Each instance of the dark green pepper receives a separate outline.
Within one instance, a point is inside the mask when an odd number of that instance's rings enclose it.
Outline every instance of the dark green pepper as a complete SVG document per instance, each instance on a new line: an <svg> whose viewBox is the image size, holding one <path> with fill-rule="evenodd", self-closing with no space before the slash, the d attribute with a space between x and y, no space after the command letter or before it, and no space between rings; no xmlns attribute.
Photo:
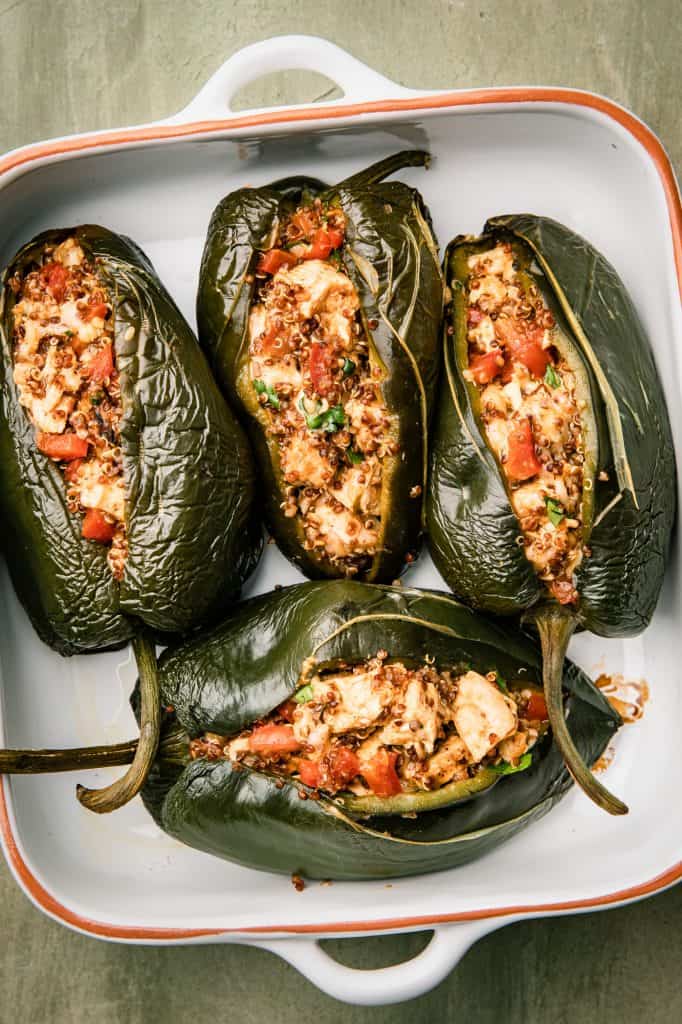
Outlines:
<svg viewBox="0 0 682 1024"><path fill-rule="evenodd" d="M0 502L4 553L15 589L41 639L63 655L113 648L132 640L141 680L141 738L131 767L123 777L101 791L78 790L80 802L100 813L123 805L140 789L157 749L160 723L154 635L185 633L222 615L261 555L261 532L252 515L254 482L248 442L221 397L189 326L159 281L149 261L134 243L99 226L47 231L23 247L3 274L0 302ZM119 372L121 402L120 443L123 464L127 553L121 581L115 580L107 560L107 548L81 536L81 517L68 510L66 481L55 463L38 449L34 427L20 401L13 373L14 282L40 264L46 245L55 246L74 236L111 297L116 368Z"/></svg>
<svg viewBox="0 0 682 1024"><path fill-rule="evenodd" d="M152 772L142 797L160 825L178 839L200 849L255 867L325 878L391 877L455 866L481 855L550 809L571 783L550 735L534 748L531 768L505 778L485 769L472 779L435 792L410 795L410 806L393 806L404 798L340 798L300 799L301 785L246 768L236 770L227 762L195 761L184 767L161 762ZM418 665L428 656L437 666L486 673L495 668L508 685L522 687L540 678L541 661L535 645L523 635L481 618L446 595L347 582L302 584L248 602L237 608L224 625L161 656L160 669L162 701L175 709L176 722L193 738L207 731L230 735L246 728L284 702L320 667L363 660L383 647L391 658ZM579 668L566 662L567 714L583 756L592 764L620 724L617 716Z"/></svg>
<svg viewBox="0 0 682 1024"><path fill-rule="evenodd" d="M448 247L445 259L446 284L451 291L444 336L445 375L434 438L427 512L431 552L439 570L455 594L475 608L498 614L520 614L538 627L544 652L544 683L552 728L570 769L589 796L615 814L627 811L588 772L564 725L561 701L561 666L572 631L578 627L608 637L636 635L646 627L654 611L662 583L675 508L675 473L673 447L665 400L648 341L626 289L613 268L588 242L557 222L528 214L490 219L481 238L458 238ZM520 529L501 468L487 444L481 422L477 388L462 376L467 366L467 256L493 246L498 240L509 241L520 270L535 284L552 311L559 328L557 344L573 370L586 407L583 416L586 428L582 542L590 548L576 571L577 604L559 605L551 596L518 544ZM557 509L548 505L548 515L557 517ZM549 387L558 386L549 375Z"/></svg>
<svg viewBox="0 0 682 1024"><path fill-rule="evenodd" d="M156 275L145 255L130 241L96 225L46 232L24 246L4 272L0 308L0 511L5 555L15 589L42 640L64 655L119 646L132 638L142 623L159 633L184 633L224 612L259 559L261 534L252 524L254 474L246 438L220 395L191 330ZM121 584L112 577L103 546L81 538L80 518L68 512L65 481L55 463L37 449L34 428L19 400L13 377L12 341L14 296L9 279L33 267L47 243L55 244L72 235L99 269L114 303L116 363L120 373L123 415L120 430L126 492L127 559Z"/></svg>
<svg viewBox="0 0 682 1024"><path fill-rule="evenodd" d="M506 775L485 768L469 780L434 791L389 798L340 796L300 799L310 793L302 784L229 762L189 759L189 740L206 732L233 735L264 717L302 687L317 668L361 661L383 647L391 658L416 666L429 657L441 668L486 673L494 669L509 688L526 687L541 677L541 657L535 644L522 633L484 619L445 594L340 581L296 585L240 604L223 624L162 655L159 667L162 703L167 707L159 754L142 792L143 800L160 827L187 845L252 867L319 878L354 879L402 876L453 867L477 858L546 813L572 784L550 733L541 738L519 771ZM581 670L567 660L563 671L567 717L582 755L590 764L598 757L620 724L620 718ZM69 752L7 752L0 755L0 771L13 772L72 770L130 761L136 744Z"/></svg>
<svg viewBox="0 0 682 1024"><path fill-rule="evenodd" d="M286 492L276 439L268 432L268 416L258 398L267 391L262 381L250 381L248 319L256 288L255 270L260 251L269 247L278 225L299 207L319 198L325 206L341 207L346 221L346 240L338 256L358 294L363 325L369 344L370 367L378 374L385 407L392 418L391 437L398 445L397 454L383 458L382 525L377 552L357 578L369 581L393 581L403 569L407 555L416 550L421 532L427 456L427 423L439 367L438 334L443 302L442 278L428 213L418 192L402 183L382 181L387 175L403 167L426 165L428 154L413 150L387 159L332 187L308 178L286 179L265 187L240 189L222 200L211 218L201 266L197 310L200 341L208 355L219 383L248 428L263 478L263 494L267 523L281 549L306 575L316 578L344 575L342 568L322 553L306 550L304 533L299 516L288 518L281 507ZM341 424L331 409L320 429L334 430ZM353 373L354 362L346 360L343 373Z"/></svg>

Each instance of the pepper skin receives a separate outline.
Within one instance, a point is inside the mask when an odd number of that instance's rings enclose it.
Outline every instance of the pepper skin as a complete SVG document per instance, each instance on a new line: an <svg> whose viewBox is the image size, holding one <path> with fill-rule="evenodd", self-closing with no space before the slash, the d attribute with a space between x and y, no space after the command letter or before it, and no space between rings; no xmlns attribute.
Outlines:
<svg viewBox="0 0 682 1024"><path fill-rule="evenodd" d="M191 330L156 275L147 258L134 243L99 226L88 225L72 229L47 231L22 248L4 272L0 310L0 515L3 525L3 546L14 587L42 640L64 655L122 646L145 625L156 633L183 634L223 614L258 561L261 548L260 528L252 523L254 475L247 439L222 399ZM56 464L38 449L34 428L20 403L13 377L12 338L14 294L8 281L38 261L46 243L55 244L72 235L96 264L114 301L116 363L120 372L122 408L121 436L126 494L126 526L129 548L123 578L119 585L108 566L105 547L81 538L81 517L68 512L65 482Z"/></svg>
<svg viewBox="0 0 682 1024"><path fill-rule="evenodd" d="M586 241L556 221L529 215L496 217L487 223L481 238L459 237L448 246L444 267L451 300L445 314L444 355L446 368L435 425L427 513L430 548L435 564L454 593L473 608L502 615L522 615L539 630L544 652L544 679L550 720L572 770L589 796L614 814L628 810L599 785L570 746L570 738L562 727L561 664L573 629L582 628L608 638L640 634L650 621L661 589L675 511L675 474L673 445L664 396L648 341L627 291L611 265ZM497 240L509 241L521 266L532 277L563 330L564 344L579 381L590 423L585 452L585 490L583 504L584 543L590 548L576 571L577 604L561 606L552 598L518 544L520 529L500 467L486 441L481 422L477 388L463 378L468 359L466 333L466 255L494 245Z"/></svg>
<svg viewBox="0 0 682 1024"><path fill-rule="evenodd" d="M307 551L300 517L287 518L281 508L286 489L276 441L267 432L268 420L249 379L248 317L255 293L255 271L260 251L268 248L276 226L300 205L316 197L344 211L347 238L340 252L341 262L359 296L363 326L369 341L369 364L379 376L384 405L392 421L391 440L398 444L398 454L383 459L382 529L376 554L356 578L371 582L390 582L404 570L406 558L418 549L422 527L427 459L427 428L439 367L438 335L443 305L443 282L428 213L418 192L399 182L385 182L381 179L401 168L428 164L428 154L416 150L394 155L333 187L309 178L291 178L264 187L240 189L224 198L213 213L203 254L197 303L200 342L208 355L219 384L249 431L262 478L266 521L281 550L310 578L341 577L343 570L321 552Z"/></svg>
<svg viewBox="0 0 682 1024"><path fill-rule="evenodd" d="M164 744L187 751L189 738L209 731L229 736L253 724L287 699L321 666L363 659L384 647L392 658L418 662L430 655L438 666L489 672L494 666L512 685L524 686L541 678L541 657L535 644L520 632L489 621L444 594L340 581L297 585L241 604L222 625L163 654L160 664L161 701L175 710L166 723L162 751L143 789L143 799L159 825L176 838L193 847L251 867L318 878L353 879L395 877L453 867L477 858L546 813L572 784L550 733L534 747L532 767L513 775L484 779L479 792L455 794L453 805L427 811L434 793L416 794L410 818L392 814L391 797L383 802L385 813L362 817L342 798L300 799L307 787L244 766L234 769L230 763L164 755ZM621 720L582 671L567 661L563 673L568 721L583 757L592 764L619 726Z"/></svg>

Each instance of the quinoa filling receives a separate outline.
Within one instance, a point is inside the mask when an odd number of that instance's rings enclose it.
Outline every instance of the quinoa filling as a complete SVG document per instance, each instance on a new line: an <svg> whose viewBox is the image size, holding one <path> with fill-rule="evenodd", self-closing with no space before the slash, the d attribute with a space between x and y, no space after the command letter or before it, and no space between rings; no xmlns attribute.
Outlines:
<svg viewBox="0 0 682 1024"><path fill-rule="evenodd" d="M82 517L81 533L86 539L108 546L107 560L115 580L122 579L127 549L124 509L125 498L120 437L121 404L119 378L115 363L114 330L111 298L98 273L97 264L89 261L75 239L71 236L57 246L45 246L40 263L21 276L15 275L9 283L17 298L13 311L13 374L20 401L35 429L36 447L57 463L65 481L68 511Z"/></svg>
<svg viewBox="0 0 682 1024"><path fill-rule="evenodd" d="M481 768L493 766L504 771L528 766L521 762L548 727L545 700L538 689L509 690L494 670L485 676L470 670L458 674L429 665L411 669L401 662L389 662L386 651L379 651L376 656L356 666L343 665L316 675L289 700L256 725L232 738L208 732L190 743L191 757L231 761L235 767L243 765L291 778L331 796L343 790L358 796L392 797L402 793L437 790L450 783L472 778Z"/></svg>
<svg viewBox="0 0 682 1024"><path fill-rule="evenodd" d="M557 602L571 605L578 597L573 574L588 552L583 543L584 441L585 428L581 414L587 404L577 396L575 375L557 346L557 323L536 285L523 280L510 243L500 242L492 249L469 257L467 325L468 367L463 376L479 391L481 417L487 441L497 457L509 487L511 503L520 523L525 554Z"/></svg>
<svg viewBox="0 0 682 1024"><path fill-rule="evenodd" d="M261 254L256 269L256 296L249 317L250 382L267 417L267 434L275 440L286 491L282 507L285 517L301 519L305 550L319 552L349 577L367 568L381 544L381 497L385 458L398 454L391 422L380 391L381 370L370 363L369 347L356 290L339 259L345 238L345 218L340 208L325 208L318 199L310 205L300 207L279 226L272 246Z"/></svg>

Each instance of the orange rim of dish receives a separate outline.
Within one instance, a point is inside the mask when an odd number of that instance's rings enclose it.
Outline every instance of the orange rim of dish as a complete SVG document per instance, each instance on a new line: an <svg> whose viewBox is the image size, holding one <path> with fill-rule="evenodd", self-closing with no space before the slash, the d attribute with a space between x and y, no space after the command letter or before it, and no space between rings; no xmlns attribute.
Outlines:
<svg viewBox="0 0 682 1024"><path fill-rule="evenodd" d="M682 298L682 206L673 168L660 141L647 126L627 110L598 95L570 89L513 87L464 91L335 106L302 107L242 115L228 119L117 130L30 145L0 158L0 175L37 160L140 142L162 141L263 126L350 118L368 114L435 110L482 105L532 103L556 103L585 108L606 115L631 134L647 152L657 170L667 202L679 291ZM368 921L343 921L320 924L286 924L232 928L161 928L118 925L81 916L58 901L38 880L24 860L11 825L7 797L7 779L0 785L0 832L11 869L29 896L43 911L70 927L97 937L133 941L174 941L232 934L327 934L427 928L446 923L522 916L539 917L554 913L582 911L632 901L658 892L682 879L682 860L648 881L599 896L548 903L534 903L419 916L394 917Z"/></svg>

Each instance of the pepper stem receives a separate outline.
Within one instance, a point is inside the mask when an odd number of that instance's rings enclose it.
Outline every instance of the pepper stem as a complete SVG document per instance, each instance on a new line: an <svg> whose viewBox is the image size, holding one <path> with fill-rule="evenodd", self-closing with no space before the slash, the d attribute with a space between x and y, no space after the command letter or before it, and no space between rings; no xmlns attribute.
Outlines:
<svg viewBox="0 0 682 1024"><path fill-rule="evenodd" d="M427 151L414 149L402 151L385 158L347 178L335 186L335 190L341 188L346 189L360 187L364 187L378 183L396 171L406 167L415 166L428 167L432 156Z"/></svg>
<svg viewBox="0 0 682 1024"><path fill-rule="evenodd" d="M595 777L586 765L569 732L564 715L562 688L563 666L568 644L577 624L575 614L559 606L547 606L538 611L534 618L540 637L543 659L543 683L549 719L557 745L563 756L567 768L576 783L593 802L610 814L621 815L628 813L628 807L604 787Z"/></svg>
<svg viewBox="0 0 682 1024"><path fill-rule="evenodd" d="M133 639L132 643L137 664L140 683L140 735L129 770L113 783L99 790L89 789L81 785L77 785L77 798L87 808L96 813L109 813L123 806L135 797L142 787L152 766L159 742L161 719L158 673L154 643L142 629Z"/></svg>
<svg viewBox="0 0 682 1024"><path fill-rule="evenodd" d="M133 762L138 745L137 738L114 745L61 749L14 749L0 750L0 774L47 774L94 769L127 765ZM189 759L189 739L182 727L167 729L160 740L157 755L157 761L184 767Z"/></svg>
<svg viewBox="0 0 682 1024"><path fill-rule="evenodd" d="M120 744L102 747L96 746L65 750L51 749L29 750L0 750L0 774L46 774L130 764L133 760L137 746L137 739Z"/></svg>

